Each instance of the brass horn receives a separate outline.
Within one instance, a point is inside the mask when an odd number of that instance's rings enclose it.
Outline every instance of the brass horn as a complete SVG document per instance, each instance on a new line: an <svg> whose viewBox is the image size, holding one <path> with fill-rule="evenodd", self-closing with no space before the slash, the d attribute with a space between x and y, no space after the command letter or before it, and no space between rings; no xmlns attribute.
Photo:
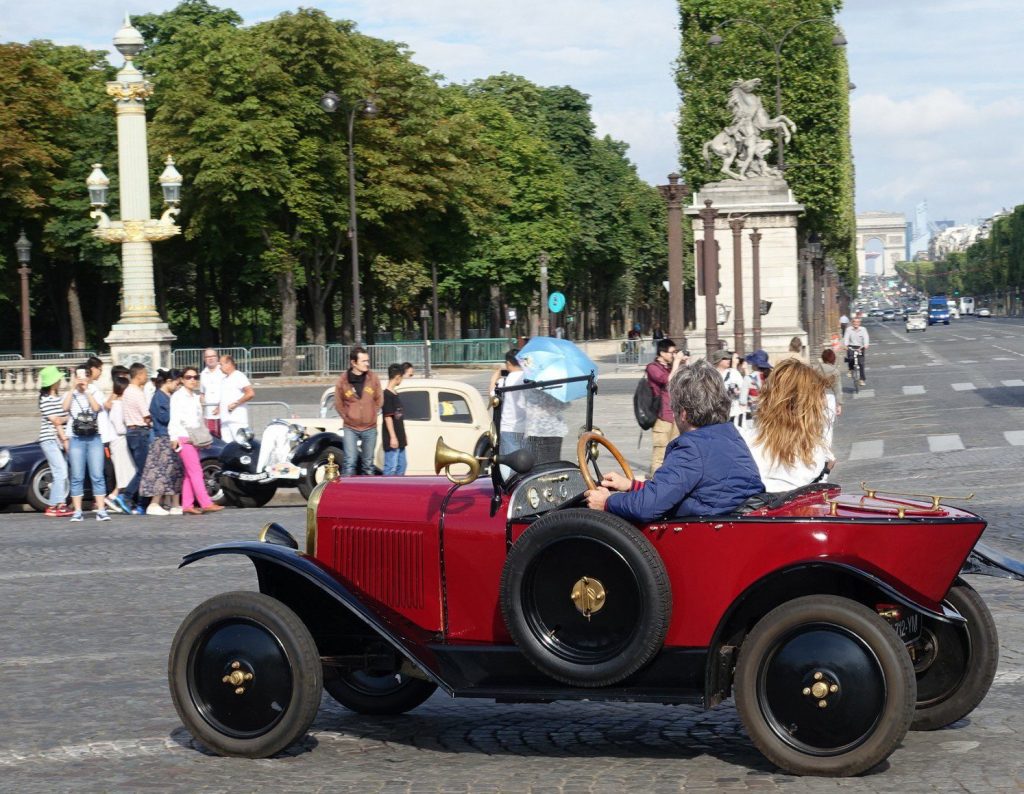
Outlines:
<svg viewBox="0 0 1024 794"><path fill-rule="evenodd" d="M446 477L454 484L462 485L471 483L478 478L480 471L480 461L471 454L457 450L449 446L439 436L435 450L435 473L440 474L442 468L446 470ZM446 469L457 462L469 465L469 472L461 477L454 476Z"/></svg>

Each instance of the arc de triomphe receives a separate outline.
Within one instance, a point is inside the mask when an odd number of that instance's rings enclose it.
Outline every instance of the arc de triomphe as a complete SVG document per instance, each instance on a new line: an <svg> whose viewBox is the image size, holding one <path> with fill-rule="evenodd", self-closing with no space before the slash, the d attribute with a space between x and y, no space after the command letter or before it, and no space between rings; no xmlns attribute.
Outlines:
<svg viewBox="0 0 1024 794"><path fill-rule="evenodd" d="M856 215L856 230L857 234L856 249L859 276L867 273L866 260L866 247L873 240L878 240L884 248L884 252L878 260L874 270L877 275L890 276L895 274L895 263L906 260L906 217L903 213L885 212L867 212Z"/></svg>

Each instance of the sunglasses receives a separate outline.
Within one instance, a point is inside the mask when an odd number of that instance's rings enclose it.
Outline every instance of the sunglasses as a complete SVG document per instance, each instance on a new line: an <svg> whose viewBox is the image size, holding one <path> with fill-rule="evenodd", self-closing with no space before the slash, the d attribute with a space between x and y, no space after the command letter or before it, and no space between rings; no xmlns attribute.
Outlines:
<svg viewBox="0 0 1024 794"><path fill-rule="evenodd" d="M187 375L183 377L183 380L198 380L198 376L193 375L191 376Z"/></svg>

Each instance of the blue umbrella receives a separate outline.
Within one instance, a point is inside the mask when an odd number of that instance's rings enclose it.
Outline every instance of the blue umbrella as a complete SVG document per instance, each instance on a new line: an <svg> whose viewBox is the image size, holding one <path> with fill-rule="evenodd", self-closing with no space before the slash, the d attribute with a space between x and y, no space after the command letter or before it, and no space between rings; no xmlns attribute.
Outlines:
<svg viewBox="0 0 1024 794"><path fill-rule="evenodd" d="M538 336L531 339L518 353L517 359L523 368L526 379L534 381L547 381L592 374L597 375L597 365L571 341L554 337ZM543 390L562 402L568 402L585 397L587 393L587 381L572 382Z"/></svg>

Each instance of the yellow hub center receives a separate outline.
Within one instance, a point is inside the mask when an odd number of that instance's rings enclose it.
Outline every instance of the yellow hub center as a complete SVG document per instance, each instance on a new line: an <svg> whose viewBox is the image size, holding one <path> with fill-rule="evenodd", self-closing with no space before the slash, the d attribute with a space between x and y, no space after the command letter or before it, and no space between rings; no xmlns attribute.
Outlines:
<svg viewBox="0 0 1024 794"><path fill-rule="evenodd" d="M599 580L583 576L574 585L571 592L571 598L577 610L589 620L592 615L600 611L605 604L606 596L606 590Z"/></svg>

